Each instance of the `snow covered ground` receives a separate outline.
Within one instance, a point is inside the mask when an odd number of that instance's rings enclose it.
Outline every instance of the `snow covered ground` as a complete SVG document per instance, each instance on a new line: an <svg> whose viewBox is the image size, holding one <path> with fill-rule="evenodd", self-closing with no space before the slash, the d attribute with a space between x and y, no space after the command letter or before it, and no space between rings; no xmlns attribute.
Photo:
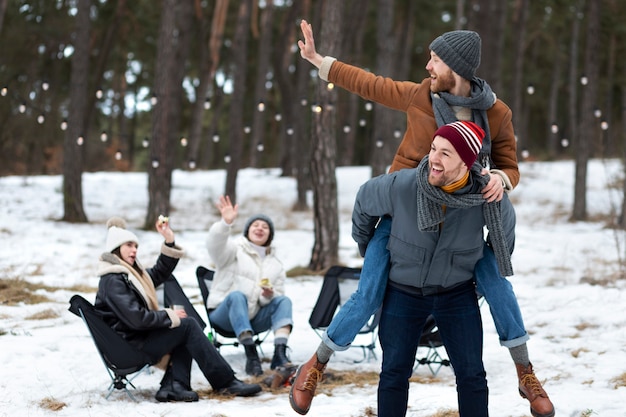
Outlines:
<svg viewBox="0 0 626 417"><path fill-rule="evenodd" d="M119 391L104 399L109 379L83 323L67 310L73 284L96 288L95 263L104 246L106 220L113 215L123 216L140 240L139 258L145 265L154 262L161 240L155 231L140 231L147 205L147 175L140 173L88 173L83 176L84 205L90 224L69 224L58 221L63 215L61 176L0 177L1 239L0 277L44 284L58 289L38 290L52 301L38 304L0 305L0 393L0 416L242 416L297 416L289 406L287 390L273 393L268 390L253 398L204 399L192 404L157 403L154 398L162 373L157 370L137 377L136 404ZM623 178L621 163L595 160L590 163L587 200L590 222L568 222L573 200L574 163L570 161L547 163L521 162L522 183L511 195L518 214L517 243L513 264L516 274L512 279L531 338L528 345L537 374L556 406L557 416L626 417L626 325L625 278L615 280L624 269L625 233L604 227L607 219L621 206L621 192L607 188ZM238 180L239 226L254 212L266 212L276 221L275 243L287 269L308 265L314 241L311 212L297 213L290 211L296 196L295 180L281 177L278 169L240 171ZM187 254L174 272L186 291L204 315L194 274L197 266L206 262L205 237L209 225L219 217L214 205L225 184L225 171L175 171L173 178L171 224ZM490 415L497 417L530 416L527 402L518 395L515 370L507 350L501 347L486 303L482 308L485 331L484 359L490 388ZM294 300L296 325L290 341L291 357L297 364L308 359L320 341L307 322L322 283L322 276L301 276L288 279L287 294ZM408 416L431 417L439 410L456 409L454 379L450 369L442 369L435 378L423 366L416 371L419 382L411 383ZM366 416L369 408L376 410L376 384L362 387L346 385L316 396L309 416ZM350 214L356 190L370 176L368 167L338 168L337 172L340 214L340 256L344 264L357 267L362 262L350 234ZM330 362L330 370L379 371L381 352L377 346L378 359L355 364L361 353L357 348L337 354ZM241 377L245 379L243 350L226 346L221 351ZM192 382L198 391L211 388L195 367ZM49 410L44 403L65 403L58 411ZM272 355L272 343L266 343L265 356ZM93 300L95 292L83 292L84 297ZM53 318L33 319L51 313Z"/></svg>

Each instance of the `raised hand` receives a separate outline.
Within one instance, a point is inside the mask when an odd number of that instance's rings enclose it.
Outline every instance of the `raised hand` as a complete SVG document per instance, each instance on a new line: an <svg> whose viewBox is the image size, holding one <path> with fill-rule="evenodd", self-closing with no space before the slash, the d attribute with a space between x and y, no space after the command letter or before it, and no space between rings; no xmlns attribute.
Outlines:
<svg viewBox="0 0 626 417"><path fill-rule="evenodd" d="M300 25L304 39L304 41L298 39L298 46L300 50L301 57L309 61L318 68L320 67L323 57L318 53L317 53L313 36L313 32L312 27L307 21L303 19L300 24Z"/></svg>
<svg viewBox="0 0 626 417"><path fill-rule="evenodd" d="M225 223L230 224L235 220L238 214L238 204L233 205L231 201L229 196L220 196L219 200L216 206L218 208Z"/></svg>

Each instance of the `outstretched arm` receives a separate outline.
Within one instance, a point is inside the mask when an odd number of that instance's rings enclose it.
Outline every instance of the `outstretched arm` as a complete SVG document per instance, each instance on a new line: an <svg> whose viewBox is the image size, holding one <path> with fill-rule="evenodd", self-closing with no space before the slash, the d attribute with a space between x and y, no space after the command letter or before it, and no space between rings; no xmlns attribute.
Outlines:
<svg viewBox="0 0 626 417"><path fill-rule="evenodd" d="M298 39L298 45L300 49L300 53L302 58L306 59L319 69L322 62L323 56L317 53L315 46L313 35L312 26L308 22L303 19L300 24L301 29L304 37L304 41Z"/></svg>

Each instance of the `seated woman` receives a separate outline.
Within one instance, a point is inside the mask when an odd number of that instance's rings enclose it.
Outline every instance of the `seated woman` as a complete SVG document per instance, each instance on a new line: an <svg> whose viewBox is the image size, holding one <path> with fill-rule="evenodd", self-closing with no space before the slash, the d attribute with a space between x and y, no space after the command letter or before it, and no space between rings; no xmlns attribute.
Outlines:
<svg viewBox="0 0 626 417"><path fill-rule="evenodd" d="M223 218L212 225L208 233L207 248L216 269L206 308L210 311L209 319L213 324L225 330L233 332L244 347L246 355L246 374L258 376L263 373L253 335L271 328L274 332L274 353L270 368L273 370L289 363L286 353L287 342L293 326L291 300L284 295L284 281L286 276L283 265L275 255L275 249L270 246L274 235L274 226L270 218L261 214L254 215L246 221L242 236L238 239L229 239L231 227L238 214L238 206L232 204L229 196L220 196L217 206Z"/></svg>
<svg viewBox="0 0 626 417"><path fill-rule="evenodd" d="M165 239L156 263L152 268L144 268L137 259L138 241L137 236L126 229L125 220L114 216L107 223L108 230L105 251L100 257L98 271L100 282L94 306L102 315L104 320L116 331L132 344L165 367L165 373L161 381L161 386L156 395L157 401L198 401L198 394L191 389L190 378L192 359L196 361L207 380L215 391L226 395L251 396L261 391L259 384L247 384L235 378L233 370L207 338L196 320L186 315L185 310L159 309L155 288L170 276L184 252L175 243L175 237L167 218L160 217L156 224L156 229Z"/></svg>

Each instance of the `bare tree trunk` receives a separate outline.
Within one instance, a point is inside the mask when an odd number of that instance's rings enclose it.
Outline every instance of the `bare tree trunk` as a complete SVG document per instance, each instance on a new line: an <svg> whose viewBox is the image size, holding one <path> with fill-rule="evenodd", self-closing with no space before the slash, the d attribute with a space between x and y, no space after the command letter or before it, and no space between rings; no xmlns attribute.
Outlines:
<svg viewBox="0 0 626 417"><path fill-rule="evenodd" d="M572 221L582 221L587 219L586 200L586 188L587 166L590 155L590 146L593 141L597 123L593 114L599 85L599 58L598 50L599 42L600 0L590 0L588 4L587 17L587 40L585 48L584 67L584 73L589 81L582 92L581 101L580 134L576 143L576 153L575 157L576 165L574 193L574 203Z"/></svg>
<svg viewBox="0 0 626 417"><path fill-rule="evenodd" d="M566 131L570 138L572 145L576 144L578 140L578 87L578 56L579 50L578 46L580 37L580 26L582 11L584 0L579 0L577 6L572 12L573 16L572 27L568 66L569 64L568 88L569 92L568 99L568 119Z"/></svg>
<svg viewBox="0 0 626 417"><path fill-rule="evenodd" d="M84 144L87 138L85 129L87 109L87 100L90 50L89 46L91 24L90 17L91 0L79 0L76 18L76 27L74 35L74 53L72 57L72 66L70 80L70 106L68 117L68 127L64 141L63 173L64 221L73 222L88 222L83 206L82 185L82 176L84 156Z"/></svg>
<svg viewBox="0 0 626 417"><path fill-rule="evenodd" d="M552 127L553 125L558 127L557 120L557 112L558 108L559 92L561 84L561 76L562 60L560 50L560 37L557 36L554 46L554 62L548 99L548 110L546 138L548 138L547 149L548 158L552 160L557 156L559 143L558 140L558 130L554 131Z"/></svg>
<svg viewBox="0 0 626 417"><path fill-rule="evenodd" d="M151 159L151 167L148 171L148 183L149 203L143 228L151 229L160 214L169 215L170 210L171 180L179 137L178 133L183 92L183 83L185 64L188 56L189 48L190 32L193 25L193 3L174 0L162 0L161 21L157 46L157 64L155 73L154 90L157 100L153 111L152 126L152 139L150 143Z"/></svg>
<svg viewBox="0 0 626 417"><path fill-rule="evenodd" d="M9 0L0 0L0 34L2 33L2 29L4 20L4 16L5 16L8 3Z"/></svg>
<svg viewBox="0 0 626 417"><path fill-rule="evenodd" d="M342 124L338 141L338 166L348 166L356 163L356 149L366 149L368 145L364 137L357 137L359 130L358 126L359 108L362 104L362 99L357 95L341 89L338 93L338 99L342 104L338 109L338 117ZM346 20L344 28L345 33L351 33L344 40L343 50L346 54L345 62L364 62L363 52L365 45L364 38L367 27L367 15L372 2L368 0L352 0L348 7L350 18ZM359 154L359 163L365 159Z"/></svg>
<svg viewBox="0 0 626 417"><path fill-rule="evenodd" d="M528 130L524 124L523 99L525 90L522 85L523 81L524 55L526 32L526 27L528 4L528 0L520 0L518 3L518 8L515 13L516 18L514 24L516 25L517 31L514 50L515 50L514 69L513 68L514 77L512 90L513 92L513 103L512 108L514 125L518 136L518 141L517 146L518 154L526 150L527 142L526 134Z"/></svg>
<svg viewBox="0 0 626 417"><path fill-rule="evenodd" d="M298 59L296 66L296 99L299 102L294 106L301 109L303 116L295 118L293 126L293 143L291 149L294 161L296 161L297 195L297 200L294 206L294 210L305 210L308 208L307 193L312 187L311 171L310 167L311 161L311 129L307 129L311 115L308 92L309 92L310 76L309 78L310 64L303 59ZM319 6L314 10L312 22L314 27L319 27L321 11L321 6L325 2L318 2ZM307 16L311 10L311 0L304 0L302 7L302 15ZM305 152L299 150L304 148Z"/></svg>
<svg viewBox="0 0 626 417"><path fill-rule="evenodd" d="M613 140L612 141L614 129L611 129L613 120L612 116L613 112L614 88L609 88L606 94L606 99L603 112L603 121L608 125L608 130L603 128L602 133L601 151L598 156L605 157L615 156L615 144ZM615 79L616 43L617 42L615 33L610 33L607 69L607 75L605 81L608 85L614 85Z"/></svg>
<svg viewBox="0 0 626 417"><path fill-rule="evenodd" d="M377 176L386 172L386 167L392 159L396 149L393 137L393 114L395 111L380 105L374 105L373 124L373 142L369 144L372 150L371 159L372 176ZM383 76L394 77L393 68L395 61L394 57L396 52L395 43L395 38L393 33L395 0L378 0L377 5L377 52L376 73Z"/></svg>
<svg viewBox="0 0 626 417"><path fill-rule="evenodd" d="M210 98L208 94L212 79L210 70L212 65L210 58L208 41L206 41L209 30L207 19L203 16L198 16L199 34L199 68L198 85L195 91L195 102L192 106L192 112L188 146L186 159L188 167L192 169L196 167L199 159L198 155L203 136L203 123L205 111L210 110Z"/></svg>
<svg viewBox="0 0 626 417"><path fill-rule="evenodd" d="M481 61L480 66L477 72L479 76L487 79L492 88L497 94L501 91L502 65L504 42L506 38L505 33L507 2L500 0L480 0L472 2L467 29L476 31L481 35L482 45Z"/></svg>
<svg viewBox="0 0 626 417"><path fill-rule="evenodd" d="M465 7L465 0L456 0L456 11L455 15L456 17L455 26L455 30L459 30L463 28L464 26L464 19L465 15L464 11Z"/></svg>
<svg viewBox="0 0 626 417"><path fill-rule="evenodd" d="M251 0L242 0L240 4L234 38L232 47L234 72L233 79L233 91L231 99L231 104L229 121L230 161L227 166L227 172L225 188L225 194L229 196L234 204L237 200L236 191L237 175L240 168L243 155L243 132L242 128L243 124L244 101L246 89L246 75L249 32L250 32Z"/></svg>
<svg viewBox="0 0 626 417"><path fill-rule="evenodd" d="M221 148L220 144L221 140L218 127L225 107L223 103L224 101L224 93L222 88L213 83L214 92L211 102L211 110L212 108L211 121L208 130L207 137L208 135L207 146L204 150L201 165L210 169L220 167L223 162L224 155L220 152Z"/></svg>
<svg viewBox="0 0 626 417"><path fill-rule="evenodd" d="M251 132L250 166L255 168L258 164L259 153L264 151L264 135L266 127L266 110L268 102L266 84L272 50L272 44L273 40L272 31L272 27L274 12L273 0L267 0L265 8L261 11L261 31L259 41L257 64L257 69L255 87L255 100L253 104L257 107L253 113L253 120Z"/></svg>
<svg viewBox="0 0 626 417"><path fill-rule="evenodd" d="M315 239L309 268L314 271L321 271L338 262L338 252L339 230L338 219L336 167L336 105L337 95L336 91L327 89L325 83L318 83L317 90L318 104L322 107L322 111L315 113L313 122L311 171L312 177L314 200L314 229ZM344 3L331 0L324 2L323 21L321 36L322 42L321 50L332 56L341 56L341 25Z"/></svg>
<svg viewBox="0 0 626 417"><path fill-rule="evenodd" d="M279 26L281 30L277 41L276 54L274 54L274 66L276 74L275 78L280 96L282 120L279 134L281 142L279 161L283 176L293 176L297 175L296 148L296 141L292 133L296 117L303 117L297 110L299 106L296 94L296 86L297 80L294 73L291 69L295 59L301 61L300 56L295 54L292 48L296 43L296 31L297 27L294 23L302 14L302 2L295 2L282 16Z"/></svg>
<svg viewBox="0 0 626 417"><path fill-rule="evenodd" d="M626 180L622 181L623 193L621 211L620 215L618 219L618 224L622 229L626 229ZM626 121L626 88L621 88L621 119ZM624 175L626 178L626 146L622 146L622 162ZM621 128L620 135L622 144L626 143L626 123L622 123Z"/></svg>
<svg viewBox="0 0 626 417"><path fill-rule="evenodd" d="M207 45L200 48L200 81L196 93L196 102L193 107L191 130L189 141L189 148L188 159L190 166L199 165L199 154L203 136L203 128L204 112L213 106L213 116L215 120L218 107L215 102L217 98L211 97L211 89L214 85L214 79L220 56L219 52L222 45L225 24L227 15L229 0L217 0L213 12L212 24L210 28L204 16L199 16L201 45L205 40L210 29L210 37L207 41ZM206 144L209 149L213 148L211 140ZM209 135L212 139L214 129L209 129ZM220 94L213 92L213 96ZM210 103L212 98L215 103ZM197 4L200 0L195 0Z"/></svg>

